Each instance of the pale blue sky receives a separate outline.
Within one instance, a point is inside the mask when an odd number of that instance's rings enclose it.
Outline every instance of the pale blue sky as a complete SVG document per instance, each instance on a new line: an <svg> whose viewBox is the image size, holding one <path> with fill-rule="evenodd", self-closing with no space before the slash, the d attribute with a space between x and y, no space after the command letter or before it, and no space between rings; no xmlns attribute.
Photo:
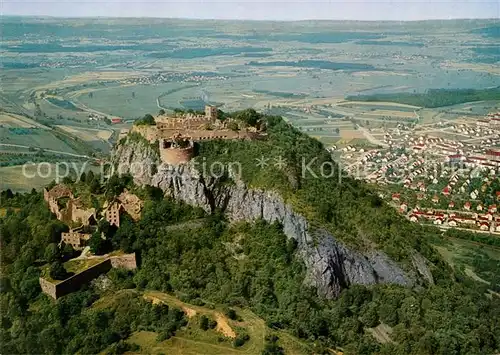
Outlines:
<svg viewBox="0 0 500 355"><path fill-rule="evenodd" d="M341 1L315 1L299 0L287 1L283 0L265 1L239 0L235 1L227 0L216 1L190 0L158 0L154 1L112 0L61 0L57 1L35 0L0 0L0 7L3 15L42 15L66 17L108 16L113 17L159 17L182 18L221 19L284 20L326 19L345 20L408 20L437 19L475 18L500 18L500 0L443 0L439 1L435 0L420 1L412 0L387 0L383 1L367 0Z"/></svg>

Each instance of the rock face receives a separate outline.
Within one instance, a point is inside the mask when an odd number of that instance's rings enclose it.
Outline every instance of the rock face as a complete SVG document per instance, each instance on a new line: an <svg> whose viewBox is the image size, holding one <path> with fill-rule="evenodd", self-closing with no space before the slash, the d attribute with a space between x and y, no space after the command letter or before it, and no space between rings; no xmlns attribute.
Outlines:
<svg viewBox="0 0 500 355"><path fill-rule="evenodd" d="M393 283L412 286L416 278L417 271L405 273L402 268L380 251L376 251L364 254L350 249L337 240L328 231L313 229L305 218L291 209L277 193L262 190L250 189L240 182L233 184L221 184L216 177L205 176L191 164L177 166L159 165L157 171L149 175L147 166L159 164L159 160L153 151L142 146L132 144L119 147L114 153L114 162L122 165L121 172L130 172L138 184L147 184L161 188L166 194L191 205L200 207L209 212L217 208L222 209L231 220L245 220L249 221L261 218L269 222L277 221L281 223L286 237L295 239L298 243L297 249L304 261L307 268L307 282L317 288L319 294L329 298L336 297L342 289L353 284L369 285L379 283ZM138 168L141 162L144 166L143 170ZM135 171L130 169L136 164Z"/></svg>

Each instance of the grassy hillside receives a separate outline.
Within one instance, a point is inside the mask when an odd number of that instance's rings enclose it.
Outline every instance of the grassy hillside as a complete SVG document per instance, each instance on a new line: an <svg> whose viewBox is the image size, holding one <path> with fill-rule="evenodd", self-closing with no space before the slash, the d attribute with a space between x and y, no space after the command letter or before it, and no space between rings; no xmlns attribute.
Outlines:
<svg viewBox="0 0 500 355"><path fill-rule="evenodd" d="M433 239L433 243L435 247L443 257L454 269L459 270L478 281L482 282L488 285L496 292L500 292L500 248L494 246L472 241L471 239L458 239L449 237L441 239Z"/></svg>
<svg viewBox="0 0 500 355"><path fill-rule="evenodd" d="M225 167L241 165L241 179L251 187L279 192L296 211L307 217L314 227L327 229L337 238L358 249L365 250L382 249L394 259L403 262L407 262L413 249L419 251L431 260L437 261L435 254L425 241L427 232L402 218L396 211L385 203L361 181L346 176L320 142L299 131L278 117L261 115L250 109L233 115L243 117L252 116L254 121L260 121L267 126L267 138L255 141L209 141L200 143L198 162L208 167L215 162L221 162Z"/></svg>
<svg viewBox="0 0 500 355"><path fill-rule="evenodd" d="M342 182L303 177L280 184L276 179L281 179L297 165L289 164L287 170L250 170L242 173L244 180L255 186L278 190L298 209L346 240L362 239L374 248L381 247L404 260L409 249L404 242L432 257L435 284L422 284L413 289L395 285L351 286L343 290L337 299L323 299L306 281L306 267L294 241L287 239L280 224L261 221L230 223L219 213L208 215L202 210L165 198L161 190L150 187L140 189L145 202L141 220L135 222L124 214L118 230L104 227L107 247L136 253L140 263L137 271L114 269L93 283L54 302L41 292L38 280L42 264L64 258L56 252L61 232L68 229L50 213L40 194L35 192L23 195L1 192L0 208L6 209L0 219L1 247L0 304L3 310L0 349L1 353L68 353L95 354L104 351L113 354L128 353L201 353L296 354L308 353L331 354L331 349L339 349L346 354L410 355L453 354L461 355L497 353L500 349L500 302L492 289L493 280L488 284L459 267L448 267L425 239L440 234L417 226L411 227L397 215L391 215L388 207L378 202L364 185L348 179ZM247 162L257 155L266 154L271 158L285 146L289 146L290 157L323 152L317 142L300 134L280 119L267 117L269 140L257 142L212 142L222 158L232 159L235 153ZM98 179L85 179L88 188L112 198L131 184L129 177L113 177L100 187ZM474 271L482 278L488 278L488 266L478 259L479 265ZM202 157L211 157L203 144L200 148ZM320 154L323 163L331 158ZM244 155L241 147L248 148Z"/></svg>
<svg viewBox="0 0 500 355"><path fill-rule="evenodd" d="M40 270L37 265L43 264L52 243L58 240L63 227L48 211L39 193L12 196L2 192L2 207L8 209L0 220L2 271L0 301L4 310L1 330L3 353L69 353L94 354L104 351L108 353L200 353L215 354L219 353L280 354L331 353L330 349L340 349L346 354L410 354L419 355L442 354L492 354L500 348L500 303L487 284L475 281L457 269L452 276L437 278L437 284L413 290L397 286L381 285L370 287L355 286L343 291L338 300L319 299L314 290L304 286L304 266L295 251L294 243L287 240L279 226L265 223L230 225L217 215L206 217L200 227L201 211L152 194L144 208L141 221L135 223L126 217L115 235L109 236L113 245L139 254L142 261L137 273L113 269L99 282L54 302L40 292L38 281ZM171 228L193 221L193 228ZM202 315L207 317L205 330L201 329Z"/></svg>
<svg viewBox="0 0 500 355"><path fill-rule="evenodd" d="M265 321L249 310L236 307L231 308L209 304L202 306L183 302L174 296L163 292L151 291L137 292L133 290L123 290L116 293L107 295L102 297L92 305L92 309L99 309L114 308L124 298L141 296L146 300L155 304L167 305L183 310L188 322L170 338L165 340L160 340L159 333L145 330L139 330L133 333L125 340L130 349L137 349L129 353L168 354L262 354L271 336L277 337L276 343L287 354L301 354L312 353L312 348L305 343L285 332L280 330L274 330L267 327ZM235 346L235 341L238 337L243 338L246 334L250 338L241 345ZM229 309L236 311L236 319L230 319L226 314ZM203 318L207 318L211 323L207 329L202 329ZM109 352L109 348L103 353Z"/></svg>

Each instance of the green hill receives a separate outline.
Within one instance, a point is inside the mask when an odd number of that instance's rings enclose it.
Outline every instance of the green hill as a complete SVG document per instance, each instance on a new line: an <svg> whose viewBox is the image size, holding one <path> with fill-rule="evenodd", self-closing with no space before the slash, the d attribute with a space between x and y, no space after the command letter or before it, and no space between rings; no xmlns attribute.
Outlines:
<svg viewBox="0 0 500 355"><path fill-rule="evenodd" d="M365 184L346 175L333 159L320 142L308 136L284 121L281 117L261 115L250 109L234 115L255 116L254 120L264 121L267 128L267 138L255 141L209 141L201 143L199 149L198 166L211 166L214 162L221 163L228 168L236 162L241 165L241 179L251 188L263 189L267 191L277 191L294 210L304 216L315 228L324 228L332 233L336 238L359 250L383 250L394 260L405 263L410 260L409 256L416 250L434 262L439 263L439 259L426 242L426 231L420 227L405 220L391 207L386 204Z"/></svg>
<svg viewBox="0 0 500 355"><path fill-rule="evenodd" d="M222 307L209 304L202 306L183 302L174 296L163 292L153 291L137 292L133 290L123 290L116 293L105 296L98 300L90 309L111 309L117 307L123 301L132 297L142 297L156 305L178 308L184 312L187 323L168 339L161 340L160 333L143 329L135 331L125 341L130 353L167 354L261 354L267 345L274 344L288 354L298 354L311 353L313 349L304 342L281 330L274 330L267 327L264 320L260 318L248 309ZM247 334L249 338L240 345L235 346L236 338L245 339ZM229 310L234 310L236 316L234 320L228 317ZM105 350L104 353L112 351L112 347Z"/></svg>
<svg viewBox="0 0 500 355"><path fill-rule="evenodd" d="M111 353L197 353L238 352L256 354L309 353L326 354L337 348L346 354L415 354L493 354L500 350L500 302L491 285L468 276L462 267L450 268L429 242L427 238L441 238L439 232L406 222L381 201L361 182L347 178L327 179L301 174L302 157L317 159L309 166L315 172L326 162L334 171L339 171L317 141L305 136L276 117L259 117L267 126L268 139L254 142L206 142L200 145L198 159L242 162L241 177L249 186L277 192L295 209L307 217L314 228L325 228L351 247L361 250L383 250L404 265L410 265L410 252L418 251L430 260L434 282L418 282L411 287L391 284L360 285L346 283L336 299L323 298L307 279L307 267L296 240L286 236L283 225L262 220L231 222L217 209L211 213L164 196L163 191L149 186L133 187L130 177L114 177L98 187L98 177L86 182L96 193L119 194L123 188L135 188L145 201L141 219L136 222L124 215L118 230L105 232L109 247L137 253L140 264L136 272L113 269L104 278L54 302L41 292L38 280L41 266L54 256L54 247L66 227L49 212L40 193L17 195L2 191L0 207L6 210L0 219L1 247L0 305L3 309L0 352L5 353L32 353L43 354L66 353L94 354L105 351ZM288 161L287 166L261 169L253 161L258 157L277 158L282 154ZM216 326L210 327L219 313L228 316L227 324L235 334L220 338ZM219 189L235 186L235 182L228 175L215 183ZM487 278L486 263L483 259L475 270ZM201 331L202 315L207 317L207 329ZM311 240L310 246L313 250L318 241ZM334 270L336 276L344 270Z"/></svg>

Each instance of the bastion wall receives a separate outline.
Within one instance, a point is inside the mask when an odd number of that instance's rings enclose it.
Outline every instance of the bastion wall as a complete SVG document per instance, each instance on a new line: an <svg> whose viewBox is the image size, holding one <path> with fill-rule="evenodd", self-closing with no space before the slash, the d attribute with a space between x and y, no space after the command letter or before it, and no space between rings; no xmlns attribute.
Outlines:
<svg viewBox="0 0 500 355"><path fill-rule="evenodd" d="M73 292L77 291L85 284L89 283L96 278L114 268L136 269L137 266L135 253L121 255L108 257L101 262L85 270L59 282L52 282L40 277L39 281L42 291L54 299L56 299Z"/></svg>

